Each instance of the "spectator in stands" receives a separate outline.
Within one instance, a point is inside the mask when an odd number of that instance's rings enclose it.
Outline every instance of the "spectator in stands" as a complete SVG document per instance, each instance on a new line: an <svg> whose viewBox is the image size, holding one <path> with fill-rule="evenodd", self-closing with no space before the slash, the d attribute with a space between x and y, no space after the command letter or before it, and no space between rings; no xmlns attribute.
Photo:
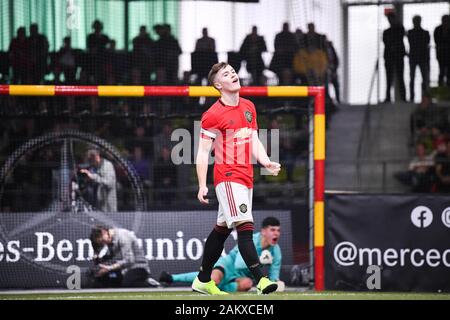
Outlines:
<svg viewBox="0 0 450 320"><path fill-rule="evenodd" d="M412 189L413 192L430 192L433 181L434 173L434 153L427 154L425 145L422 143L418 143L416 146L416 155L411 161L408 168L410 176Z"/></svg>
<svg viewBox="0 0 450 320"><path fill-rule="evenodd" d="M336 101L340 104L340 91L339 80L337 70L339 66L339 59L336 51L333 45L332 41L326 40L325 44L326 48L328 66L327 73L327 79L326 81L327 85L327 89L329 89L329 84L333 85L335 96ZM329 90L326 91L329 92Z"/></svg>
<svg viewBox="0 0 450 320"><path fill-rule="evenodd" d="M305 59L306 47L306 35L300 28L296 28L295 35L297 51L295 52L293 60L293 74L294 82L298 84L306 85L308 82L306 75L307 74L305 62L306 63ZM288 79L290 74L287 74Z"/></svg>
<svg viewBox="0 0 450 320"><path fill-rule="evenodd" d="M142 25L139 30L139 35L133 39L133 50L132 52L133 70L137 75L139 77L136 81L136 83L148 84L150 81L150 77L152 72L154 68L153 55L153 49L154 42L150 35L147 31L146 26Z"/></svg>
<svg viewBox="0 0 450 320"><path fill-rule="evenodd" d="M436 186L437 192L442 193L450 193L450 140L446 143L445 152L439 154L435 157L437 182Z"/></svg>
<svg viewBox="0 0 450 320"><path fill-rule="evenodd" d="M215 52L216 50L215 44L215 40L211 37L208 36L208 29L203 27L202 32L202 37L197 40L195 47L195 51L198 52Z"/></svg>
<svg viewBox="0 0 450 320"><path fill-rule="evenodd" d="M175 198L177 185L177 168L171 159L171 149L166 146L162 147L159 155L154 166L154 172L153 174L154 178L155 198L155 202L161 205L170 205Z"/></svg>
<svg viewBox="0 0 450 320"><path fill-rule="evenodd" d="M47 74L48 62L48 56L49 44L47 39L44 35L39 33L38 25L34 23L30 25L30 35L27 40L28 44L27 45L29 55L28 56L30 66L29 71L31 75L31 81L35 84L39 84L43 83L46 72Z"/></svg>
<svg viewBox="0 0 450 320"><path fill-rule="evenodd" d="M76 75L78 66L77 64L79 55L76 50L72 48L71 43L71 38L68 36L63 38L63 44L59 51L56 54L54 60L54 68L53 70L55 78L55 84L61 84L61 75L65 76L64 77L64 85L77 85ZM63 97L57 98L63 113L69 113L75 110L75 104L76 100L74 96Z"/></svg>
<svg viewBox="0 0 450 320"><path fill-rule="evenodd" d="M394 79L398 80L399 87L400 101L406 101L406 92L404 80L404 57L406 53L403 39L405 35L404 27L398 21L395 13L389 13L386 15L389 22L390 27L383 32L384 54L386 74L386 96L385 103L391 103L391 87L395 84Z"/></svg>
<svg viewBox="0 0 450 320"><path fill-rule="evenodd" d="M305 36L305 44L308 49L314 49L325 50L326 42L326 36L317 32L316 31L315 24L311 22L307 24L308 31Z"/></svg>
<svg viewBox="0 0 450 320"><path fill-rule="evenodd" d="M144 157L145 158L153 156L154 152L153 148L152 137L148 135L150 134L144 125L139 124L134 128L133 135L127 139L127 148L132 151L137 147L140 147ZM170 135L169 140L170 142Z"/></svg>
<svg viewBox="0 0 450 320"><path fill-rule="evenodd" d="M30 63L28 59L29 54L28 53L26 31L25 27L19 27L17 30L17 36L11 40L9 47L9 58L13 73L12 80L12 84L24 84L31 81L27 79L27 72L30 67Z"/></svg>
<svg viewBox="0 0 450 320"><path fill-rule="evenodd" d="M429 93L425 92L422 96L422 101L416 109L411 115L411 132L414 136L422 127L432 128L433 127L437 127L441 129L446 129L448 126L448 121L447 110L444 108L439 108L432 103L431 97Z"/></svg>
<svg viewBox="0 0 450 320"><path fill-rule="evenodd" d="M144 183L146 185L150 184L151 179L150 174L152 170L151 169L151 165L150 161L145 155L141 146L136 146L131 150L131 154L130 161L133 166L140 177Z"/></svg>
<svg viewBox="0 0 450 320"><path fill-rule="evenodd" d="M103 28L103 23L99 20L95 20L92 25L94 32L88 35L87 40L88 65L88 76L89 78L93 77L92 82L98 84L104 84L106 79L105 74L105 60L106 50L108 45L110 41L109 37L102 32Z"/></svg>
<svg viewBox="0 0 450 320"><path fill-rule="evenodd" d="M305 46L305 33L299 28L298 27L295 31L295 36L297 49L306 47Z"/></svg>
<svg viewBox="0 0 450 320"><path fill-rule="evenodd" d="M203 36L196 41L195 51L191 55L191 70L193 75L195 75L195 84L201 85L203 81L207 81L208 74L210 70L211 66L218 62L218 57L216 52L215 41L214 39L208 36L208 32L207 28L203 28L202 31Z"/></svg>
<svg viewBox="0 0 450 320"><path fill-rule="evenodd" d="M266 43L263 36L258 35L258 31L256 26L252 26L252 32L246 36L239 50L242 60L245 60L246 62L247 71L251 74L252 78L252 83L256 85L260 85L265 83L265 80L263 80L263 70L265 69L265 65L262 57L262 53L267 51Z"/></svg>
<svg viewBox="0 0 450 320"><path fill-rule="evenodd" d="M424 30L421 26L421 17L417 15L413 17L413 22L414 28L408 31L407 35L410 49L409 53L410 75L410 101L414 103L415 93L415 75L417 66L419 67L422 77L422 92L424 92L428 89L429 85L430 61L429 45L430 41L430 36L428 31Z"/></svg>
<svg viewBox="0 0 450 320"><path fill-rule="evenodd" d="M158 131L159 133L154 136L153 145L154 149L155 161L157 161L157 158L161 156L162 154L162 148L166 147L170 150L171 150L173 143L171 140L172 128L171 124L168 122L166 122L162 124L162 129L161 127Z"/></svg>
<svg viewBox="0 0 450 320"><path fill-rule="evenodd" d="M87 169L80 169L81 173L86 175L90 182L95 184L96 190L96 203L94 207L101 211L110 213L111 212L117 212L117 203L116 180L116 173L113 164L108 160L102 157L97 149L90 149L87 153L87 157L90 167Z"/></svg>
<svg viewBox="0 0 450 320"><path fill-rule="evenodd" d="M158 84L164 84L167 82L166 77L166 70L165 70L167 63L167 59L162 52L163 48L162 47L163 28L161 24L158 24L153 26L153 28L154 32L158 35L158 39L155 41L154 46L154 59L156 75L156 79Z"/></svg>
<svg viewBox="0 0 450 320"><path fill-rule="evenodd" d="M445 145L448 139L448 137L442 131L439 127L432 127L431 130L432 148L434 151L438 149L440 145Z"/></svg>
<svg viewBox="0 0 450 320"><path fill-rule="evenodd" d="M95 226L91 231L90 238L94 251L94 255L93 259L95 266L91 272L93 287L153 287L160 286L158 282L150 277L150 269L141 244L133 231L121 228L111 228L104 226Z"/></svg>
<svg viewBox="0 0 450 320"><path fill-rule="evenodd" d="M119 64L117 51L116 48L116 42L114 39L110 39L106 48L105 55L104 68L105 66L104 72L105 70L105 82L107 85L111 85L116 84L119 77L118 70L118 64Z"/></svg>
<svg viewBox="0 0 450 320"><path fill-rule="evenodd" d="M441 25L435 28L434 33L434 38L436 46L436 55L439 65L439 81L438 79L439 86L450 85L450 78L449 69L450 63L449 59L450 53L450 15L447 14L442 16Z"/></svg>
<svg viewBox="0 0 450 320"><path fill-rule="evenodd" d="M45 190L52 190L53 179L49 178L53 176L54 172L55 174L59 168L57 156L56 152L51 148L46 148L39 150L38 160L45 164L45 165L36 168L38 177L37 180L38 182L37 187L40 191ZM47 210L51 206L53 194L49 193L39 192L38 194L39 202L38 207L34 208L34 211Z"/></svg>
<svg viewBox="0 0 450 320"><path fill-rule="evenodd" d="M112 140L114 136L113 136L115 131L113 128L113 123L111 119L102 119L102 121L96 121L95 123L97 128L95 130L94 134L99 137L108 141Z"/></svg>
<svg viewBox="0 0 450 320"><path fill-rule="evenodd" d="M430 128L426 127L427 126L423 126L419 128L416 131L412 140L412 142L414 145L419 143L423 143L425 145L427 152L431 152L433 149L433 141Z"/></svg>
<svg viewBox="0 0 450 320"><path fill-rule="evenodd" d="M298 49L295 34L291 32L289 27L289 23L284 22L282 31L276 35L274 44L275 50L270 66L270 68L278 77L281 85L287 85L292 84L293 70L293 61L294 55Z"/></svg>
<svg viewBox="0 0 450 320"><path fill-rule="evenodd" d="M171 34L171 28L169 24L163 24L161 25L155 25L154 28L155 32L159 35L159 39L154 44L155 53L154 57L158 84L177 84L179 61L179 56L182 52L182 51L177 39Z"/></svg>
<svg viewBox="0 0 450 320"><path fill-rule="evenodd" d="M71 46L71 38L68 36L63 39L63 45L56 55L55 70L55 82L58 83L60 82L60 75L63 74L64 76L64 84L69 85L76 85L76 72L77 68L76 61L76 55L75 51Z"/></svg>
<svg viewBox="0 0 450 320"><path fill-rule="evenodd" d="M304 47L300 47L297 51L294 57L293 64L295 74L302 79L309 85L326 85L328 65L328 60L325 42L326 42L326 36L316 32L314 23L308 23L308 31L304 37Z"/></svg>
<svg viewBox="0 0 450 320"><path fill-rule="evenodd" d="M434 160L436 164L438 162L436 161L440 159L439 158L445 157L445 156L447 149L447 141L450 141L450 139L446 139L446 140L436 145L436 148L433 150L434 154Z"/></svg>

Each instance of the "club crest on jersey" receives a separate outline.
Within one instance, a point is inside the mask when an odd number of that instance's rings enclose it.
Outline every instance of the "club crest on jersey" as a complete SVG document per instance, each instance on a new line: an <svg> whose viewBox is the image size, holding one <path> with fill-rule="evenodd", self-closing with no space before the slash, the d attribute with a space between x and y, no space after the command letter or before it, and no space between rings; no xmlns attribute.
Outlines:
<svg viewBox="0 0 450 320"><path fill-rule="evenodd" d="M249 111L245 111L245 116L248 122L251 123L252 121L252 113Z"/></svg>
<svg viewBox="0 0 450 320"><path fill-rule="evenodd" d="M247 205L245 204L241 204L239 207L239 208L242 213L246 213L247 211Z"/></svg>

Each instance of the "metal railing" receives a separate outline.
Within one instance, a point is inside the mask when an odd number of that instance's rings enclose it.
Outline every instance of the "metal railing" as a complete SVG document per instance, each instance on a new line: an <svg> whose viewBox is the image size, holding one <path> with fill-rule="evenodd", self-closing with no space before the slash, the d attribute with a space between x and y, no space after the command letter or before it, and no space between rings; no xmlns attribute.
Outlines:
<svg viewBox="0 0 450 320"><path fill-rule="evenodd" d="M346 180L339 179L339 183L327 184L327 190L335 190L363 192L398 193L409 192L411 188L400 183L395 177L395 173L408 170L408 165L411 159L370 159L361 158L353 160L331 160L326 162L327 170L346 170Z"/></svg>

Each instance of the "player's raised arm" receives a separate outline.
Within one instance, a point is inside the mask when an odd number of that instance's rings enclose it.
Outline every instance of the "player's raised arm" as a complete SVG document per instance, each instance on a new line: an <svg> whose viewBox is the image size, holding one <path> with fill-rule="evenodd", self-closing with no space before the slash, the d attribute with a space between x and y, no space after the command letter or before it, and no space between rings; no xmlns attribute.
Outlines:
<svg viewBox="0 0 450 320"><path fill-rule="evenodd" d="M213 141L212 139L206 139L200 136L198 151L196 159L196 169L198 181L199 185L198 198L201 203L208 204L209 200L204 198L208 194L208 189L206 185L208 165L209 156Z"/></svg>
<svg viewBox="0 0 450 320"><path fill-rule="evenodd" d="M281 165L280 164L276 162L272 162L268 156L266 151L262 143L259 139L258 134L256 130L253 131L252 142L253 140L252 147L252 153L256 160L272 174L272 175L277 176L281 169Z"/></svg>

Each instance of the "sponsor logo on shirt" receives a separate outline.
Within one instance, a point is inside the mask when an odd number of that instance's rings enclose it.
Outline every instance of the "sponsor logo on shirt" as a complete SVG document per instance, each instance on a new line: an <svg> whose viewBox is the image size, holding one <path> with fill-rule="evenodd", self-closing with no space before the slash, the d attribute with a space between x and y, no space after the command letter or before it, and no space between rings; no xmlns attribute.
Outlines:
<svg viewBox="0 0 450 320"><path fill-rule="evenodd" d="M250 137L252 133L253 130L250 128L241 128L234 134L234 138L237 139L245 139Z"/></svg>

